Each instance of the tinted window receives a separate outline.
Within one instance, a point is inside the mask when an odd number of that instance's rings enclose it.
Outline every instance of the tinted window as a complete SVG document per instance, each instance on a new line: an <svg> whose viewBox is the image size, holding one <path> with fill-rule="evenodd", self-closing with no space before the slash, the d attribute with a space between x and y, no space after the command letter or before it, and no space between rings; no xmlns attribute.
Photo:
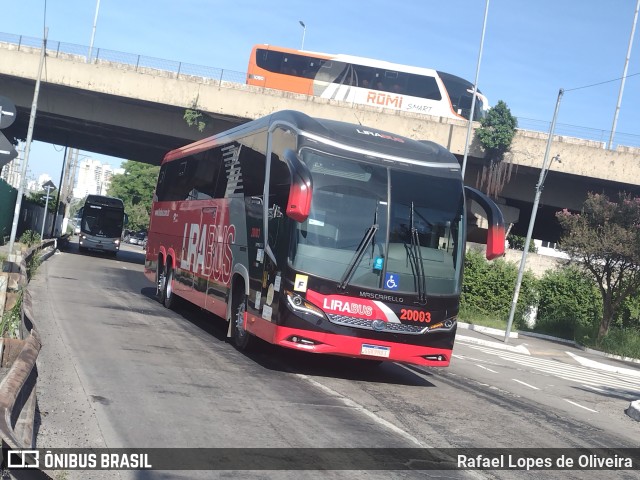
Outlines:
<svg viewBox="0 0 640 480"><path fill-rule="evenodd" d="M219 194L218 179L221 165L219 148L173 161L163 165L160 172L156 191L157 201L204 200L212 198Z"/></svg>
<svg viewBox="0 0 640 480"><path fill-rule="evenodd" d="M265 49L257 49L256 54L256 66L272 72L307 78L315 78L317 72L325 62L325 60L320 59L303 55L273 51Z"/></svg>

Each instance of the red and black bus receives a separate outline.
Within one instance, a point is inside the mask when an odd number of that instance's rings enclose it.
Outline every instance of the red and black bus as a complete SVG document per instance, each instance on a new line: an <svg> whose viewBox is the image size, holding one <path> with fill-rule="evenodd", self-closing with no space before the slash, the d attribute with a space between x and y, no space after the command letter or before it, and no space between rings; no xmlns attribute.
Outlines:
<svg viewBox="0 0 640 480"><path fill-rule="evenodd" d="M504 219L496 204L478 190L463 186L459 161L443 147L429 141L420 142L370 127L311 117L296 111L281 111L167 153L161 165L151 216L145 266L146 276L156 283L158 299L170 309L178 296L229 321L229 335L240 350L250 348L257 337L280 346L317 353L436 366L448 366L452 355L460 297L468 213L471 200L483 208L487 218L487 258L495 258L504 252Z"/></svg>

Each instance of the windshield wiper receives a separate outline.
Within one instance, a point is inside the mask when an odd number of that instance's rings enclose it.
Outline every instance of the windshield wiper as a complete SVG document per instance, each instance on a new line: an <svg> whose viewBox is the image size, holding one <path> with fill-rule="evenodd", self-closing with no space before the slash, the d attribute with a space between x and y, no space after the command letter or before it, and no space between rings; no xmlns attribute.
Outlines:
<svg viewBox="0 0 640 480"><path fill-rule="evenodd" d="M348 266L337 288L344 290L349 283L368 246L372 241L379 227L378 224L373 223L367 230Z"/></svg>
<svg viewBox="0 0 640 480"><path fill-rule="evenodd" d="M415 268L411 268L417 281L416 289L418 293L418 301L422 303L426 302L426 280L423 261L419 239L419 234L417 229L414 225L414 203L411 201L410 216L410 238L411 246L409 258L410 258ZM409 249L407 247L408 252L409 254Z"/></svg>
<svg viewBox="0 0 640 480"><path fill-rule="evenodd" d="M425 276L423 259L419 242L418 230L414 228L412 231L412 236L411 240L412 248L414 251L414 256L416 263L417 268L418 288L418 299L420 303L426 302L426 276Z"/></svg>

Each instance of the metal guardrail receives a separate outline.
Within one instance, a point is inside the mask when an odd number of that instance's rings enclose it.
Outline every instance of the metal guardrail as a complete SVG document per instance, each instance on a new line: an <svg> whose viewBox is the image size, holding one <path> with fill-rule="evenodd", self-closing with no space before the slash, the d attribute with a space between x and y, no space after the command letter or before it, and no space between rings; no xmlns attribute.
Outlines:
<svg viewBox="0 0 640 480"><path fill-rule="evenodd" d="M30 249L22 259L18 267L20 275L19 287L22 291L22 306L21 339L4 339L9 348L5 345L2 353L3 367L6 361L11 363L9 370L0 383L0 437L4 446L14 449L29 449L34 447L35 443L34 433L37 373L36 361L42 345L40 336L35 327L31 296L27 288L29 279L27 265L35 255L47 248L52 247L54 251L58 241L54 239L43 242L39 245Z"/></svg>
<svg viewBox="0 0 640 480"><path fill-rule="evenodd" d="M94 62L111 62L123 65L136 71L148 73L168 74L177 78L189 78L193 80L204 82L211 80L217 81L220 86L224 88L224 82L235 85L246 83L246 73L232 70L206 66L99 48L93 48L89 61ZM558 123L555 128L554 135L572 137L600 142L606 147L611 131ZM90 54L89 46L47 40L47 56L62 58L69 55L73 55L88 58ZM42 39L20 35L0 32L0 43L12 44L18 51L23 47L40 49L42 45ZM551 122L518 117L518 129L548 133ZM614 139L614 146L640 147L640 135L616 132Z"/></svg>

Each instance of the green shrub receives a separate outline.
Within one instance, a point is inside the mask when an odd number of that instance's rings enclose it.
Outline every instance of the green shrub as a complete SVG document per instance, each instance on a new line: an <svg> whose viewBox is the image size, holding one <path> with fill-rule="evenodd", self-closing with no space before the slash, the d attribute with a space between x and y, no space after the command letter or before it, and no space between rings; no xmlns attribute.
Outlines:
<svg viewBox="0 0 640 480"><path fill-rule="evenodd" d="M591 330L598 325L602 314L602 299L596 285L590 277L574 266L570 266L554 270L548 270L539 282L539 299L537 321L534 330L539 332L557 336L568 339L580 340L578 335L591 336Z"/></svg>
<svg viewBox="0 0 640 480"><path fill-rule="evenodd" d="M507 320L510 312L518 271L517 266L502 259L489 262L485 259L483 254L477 251L470 250L465 257L465 268L461 299L461 311L470 315L491 316L503 321ZM537 304L537 293L536 280L531 272L526 271L523 276L518 302L514 318L514 324L518 327L524 326L524 317L529 308Z"/></svg>
<svg viewBox="0 0 640 480"><path fill-rule="evenodd" d="M0 322L0 336L14 338L19 338L19 330L21 322L22 302L22 291L20 293L16 303L12 309L5 311L2 315Z"/></svg>
<svg viewBox="0 0 640 480"><path fill-rule="evenodd" d="M523 251L526 240L526 238L524 237L512 234L507 235L507 240L509 244L509 248L517 250ZM531 240L529 244L528 253L537 253L537 249L533 240Z"/></svg>
<svg viewBox="0 0 640 480"><path fill-rule="evenodd" d="M19 237L19 242L30 247L36 244L40 243L41 239L40 234L31 230L27 230Z"/></svg>
<svg viewBox="0 0 640 480"><path fill-rule="evenodd" d="M640 292L636 292L635 294L625 299L617 313L615 324L622 328L633 328L640 332Z"/></svg>

